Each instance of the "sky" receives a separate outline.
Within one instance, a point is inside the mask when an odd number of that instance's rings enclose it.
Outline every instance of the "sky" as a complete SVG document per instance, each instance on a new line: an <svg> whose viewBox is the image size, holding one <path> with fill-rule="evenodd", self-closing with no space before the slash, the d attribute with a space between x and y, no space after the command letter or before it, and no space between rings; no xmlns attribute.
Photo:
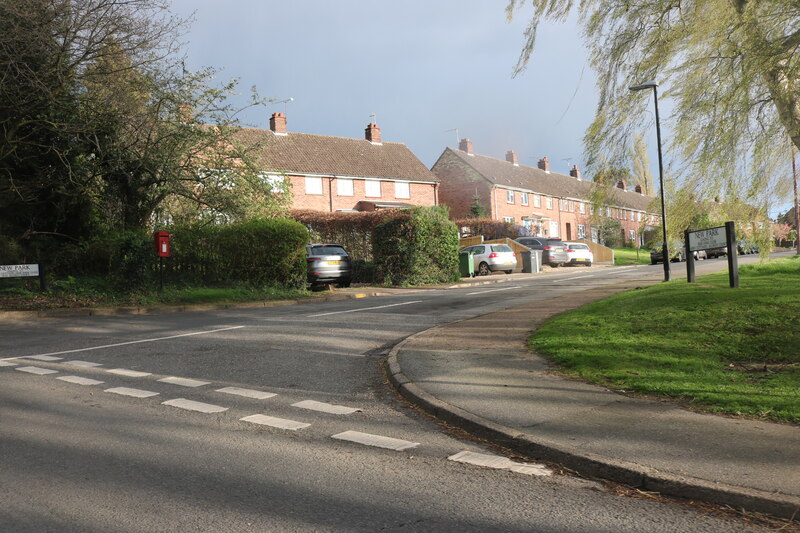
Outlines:
<svg viewBox="0 0 800 533"><path fill-rule="evenodd" d="M503 159L508 149L516 150L522 164L535 166L541 157L548 156L552 170L566 174L574 163L583 168L582 136L596 109L595 83L576 23L541 25L536 50L527 70L513 79L512 72L524 42L525 12L521 10L513 22L506 22L505 0L405 0L401 2L354 0L172 0L172 12L185 17L194 14L195 20L186 38L187 68L216 67L220 81L238 77L240 91L246 96L254 84L262 97L294 100L248 111L241 119L248 124L268 129L271 112L286 112L288 131L361 138L369 121L379 124L383 141L404 143L430 168L446 147L457 147L458 137L472 139L474 152Z"/></svg>

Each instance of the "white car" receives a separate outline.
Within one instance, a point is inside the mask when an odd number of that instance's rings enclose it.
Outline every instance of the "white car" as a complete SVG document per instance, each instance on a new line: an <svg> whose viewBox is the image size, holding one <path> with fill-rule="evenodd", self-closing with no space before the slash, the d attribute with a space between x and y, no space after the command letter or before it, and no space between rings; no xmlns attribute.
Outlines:
<svg viewBox="0 0 800 533"><path fill-rule="evenodd" d="M473 264L477 275L488 275L492 272L497 271L502 271L507 274L511 274L517 265L516 255L510 246L503 244L482 244L464 248L459 252L466 252L473 255Z"/></svg>
<svg viewBox="0 0 800 533"><path fill-rule="evenodd" d="M593 262L593 253L587 244L576 242L564 242L567 246L566 252L567 254L567 265L582 265L591 266Z"/></svg>

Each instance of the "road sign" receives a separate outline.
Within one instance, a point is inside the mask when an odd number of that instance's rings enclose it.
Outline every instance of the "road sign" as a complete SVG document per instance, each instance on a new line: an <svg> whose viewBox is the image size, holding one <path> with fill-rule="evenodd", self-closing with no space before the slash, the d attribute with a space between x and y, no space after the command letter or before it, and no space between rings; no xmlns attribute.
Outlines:
<svg viewBox="0 0 800 533"><path fill-rule="evenodd" d="M721 248L725 247L727 243L726 232L726 227L722 226L693 232L688 232L688 245L689 251L697 251L715 248Z"/></svg>

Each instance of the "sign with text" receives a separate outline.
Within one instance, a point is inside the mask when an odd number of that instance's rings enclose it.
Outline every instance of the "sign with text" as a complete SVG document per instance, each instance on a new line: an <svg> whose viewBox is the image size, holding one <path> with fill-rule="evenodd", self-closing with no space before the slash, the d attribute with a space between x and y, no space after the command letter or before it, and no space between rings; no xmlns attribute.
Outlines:
<svg viewBox="0 0 800 533"><path fill-rule="evenodd" d="M23 277L35 277L39 276L39 264L22 264L20 265L0 265L0 278Z"/></svg>
<svg viewBox="0 0 800 533"><path fill-rule="evenodd" d="M688 232L688 246L690 251L697 251L715 248L722 248L727 245L726 228L723 226L692 232Z"/></svg>

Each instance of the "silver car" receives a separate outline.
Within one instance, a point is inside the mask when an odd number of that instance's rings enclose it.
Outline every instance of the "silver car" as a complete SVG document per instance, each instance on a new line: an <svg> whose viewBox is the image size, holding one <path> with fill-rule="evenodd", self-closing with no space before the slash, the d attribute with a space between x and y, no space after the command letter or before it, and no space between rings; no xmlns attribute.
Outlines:
<svg viewBox="0 0 800 533"><path fill-rule="evenodd" d="M512 248L504 244L481 244L462 249L461 252L466 252L473 255L473 262L476 274L485 276L495 271L502 271L510 275L517 266L516 256Z"/></svg>
<svg viewBox="0 0 800 533"><path fill-rule="evenodd" d="M340 287L350 287L353 268L350 256L341 245L329 243L317 243L307 245L307 279L312 288L326 284L336 284Z"/></svg>

